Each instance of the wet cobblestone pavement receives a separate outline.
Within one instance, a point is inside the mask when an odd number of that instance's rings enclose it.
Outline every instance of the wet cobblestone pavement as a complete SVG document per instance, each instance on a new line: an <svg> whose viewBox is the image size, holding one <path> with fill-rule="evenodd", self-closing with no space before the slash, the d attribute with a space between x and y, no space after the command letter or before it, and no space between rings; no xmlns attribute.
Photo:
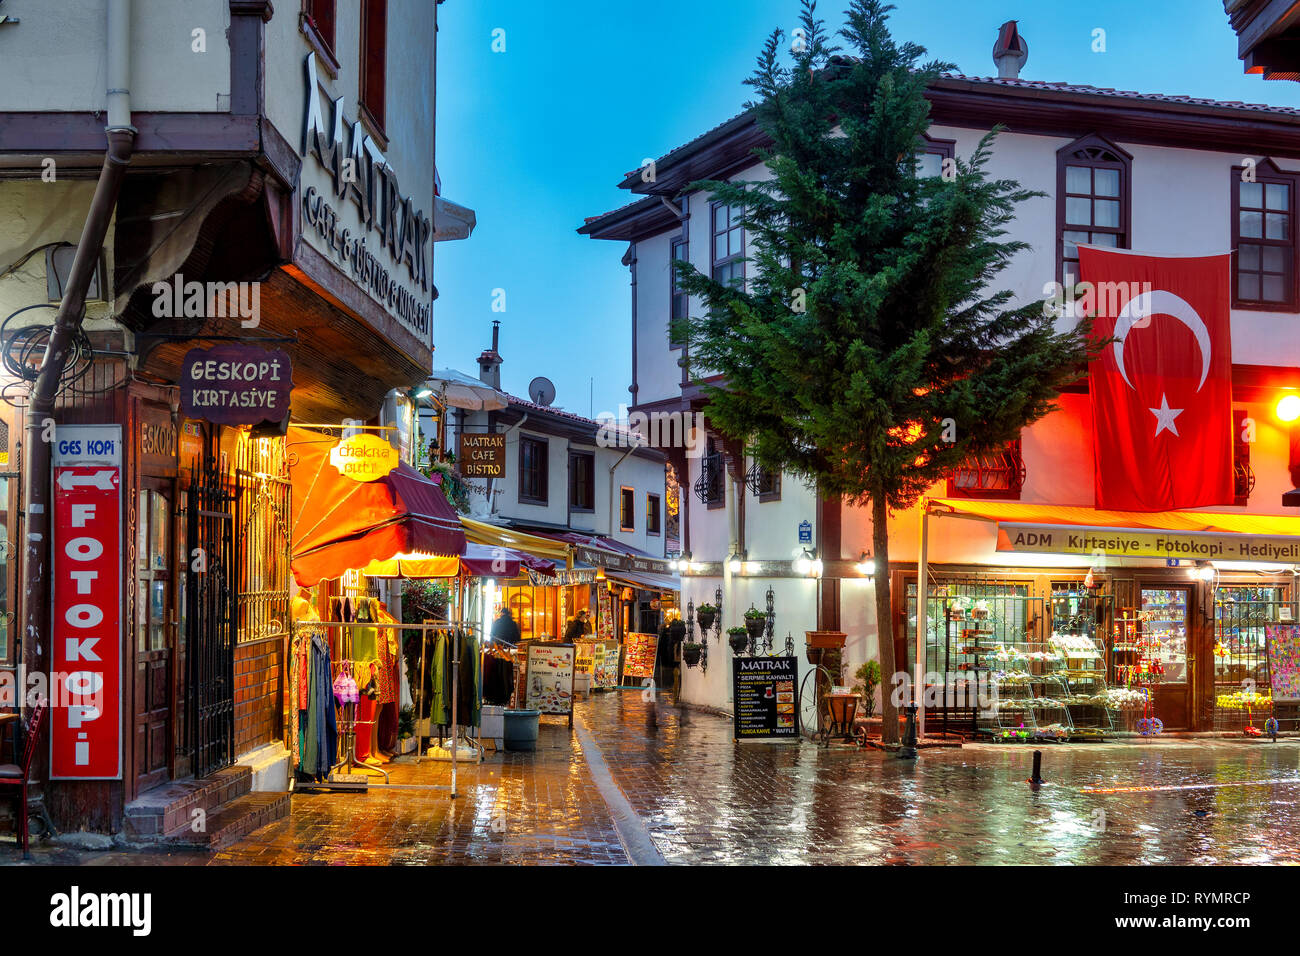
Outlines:
<svg viewBox="0 0 1300 956"><path fill-rule="evenodd" d="M368 793L295 793L291 815L216 853L115 850L97 853L42 846L36 862L99 865L692 863L810 864L1169 864L1300 863L1300 742L1193 739L1043 746L1044 787L1036 791L1027 785L1032 748L987 744L924 751L919 761L903 761L878 751L786 745L734 745L729 720L691 712L684 724L676 708L661 700L657 714L636 690L579 702L574 734L558 721L544 721L536 754L489 754L480 766L460 769L460 799L448 798L449 764L393 764L392 788L372 787ZM0 863L17 862L17 850L0 842Z"/></svg>

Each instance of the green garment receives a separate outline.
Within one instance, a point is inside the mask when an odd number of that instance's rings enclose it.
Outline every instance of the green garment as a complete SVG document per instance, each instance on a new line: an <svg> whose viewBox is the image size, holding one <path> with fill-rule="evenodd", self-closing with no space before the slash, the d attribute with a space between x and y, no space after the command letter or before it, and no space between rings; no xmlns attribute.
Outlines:
<svg viewBox="0 0 1300 956"><path fill-rule="evenodd" d="M378 643L378 627L361 627L352 629L352 661L364 663L379 660ZM377 622L377 601L372 598L357 599L356 623ZM365 683L369 683L369 673L363 671L358 673L365 675ZM358 683L362 684L362 677L358 676Z"/></svg>

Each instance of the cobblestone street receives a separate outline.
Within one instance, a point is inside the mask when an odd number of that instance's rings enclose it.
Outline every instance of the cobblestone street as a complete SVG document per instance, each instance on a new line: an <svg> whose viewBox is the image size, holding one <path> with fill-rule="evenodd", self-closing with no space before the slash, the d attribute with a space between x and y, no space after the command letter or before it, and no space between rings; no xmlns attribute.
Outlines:
<svg viewBox="0 0 1300 956"><path fill-rule="evenodd" d="M37 862L97 865L358 864L895 863L1227 864L1300 862L1300 743L1197 739L1047 746L1042 762L1046 785L1036 793L1027 784L1032 750L990 744L925 751L918 762L901 761L877 751L732 744L730 720L691 712L683 725L676 708L661 700L657 720L639 692L623 691L580 703L573 736L561 722L544 723L537 753L488 755L482 764L460 770L460 799L448 797L450 765L425 761L394 764L391 787L374 787L367 793L295 793L291 815L216 853L118 849L94 853L47 846L36 851ZM0 846L0 863L17 862L18 852L8 842Z"/></svg>

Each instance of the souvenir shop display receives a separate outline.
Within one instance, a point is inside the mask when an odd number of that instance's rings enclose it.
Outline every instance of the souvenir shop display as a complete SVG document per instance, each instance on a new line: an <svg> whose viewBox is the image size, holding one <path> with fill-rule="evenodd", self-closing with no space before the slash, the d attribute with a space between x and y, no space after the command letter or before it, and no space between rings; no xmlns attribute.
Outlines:
<svg viewBox="0 0 1300 956"><path fill-rule="evenodd" d="M1056 672L1064 678L1068 691L1064 700L1073 724L1071 740L1099 740L1115 731L1114 715L1116 710L1107 684L1105 651L1107 626L1110 616L1110 598L1097 593L1085 582L1081 585L1061 585L1054 587L1051 601L1052 633L1048 641L1048 648L1057 654Z"/></svg>
<svg viewBox="0 0 1300 956"><path fill-rule="evenodd" d="M1118 709L1124 729L1147 735L1163 731L1163 722L1155 715L1152 688L1163 681L1165 674L1164 661L1161 654L1163 628L1151 633L1145 628L1151 612L1124 607L1116 617L1116 629L1111 648L1110 672L1115 684L1130 692L1122 698L1115 698L1123 703Z"/></svg>

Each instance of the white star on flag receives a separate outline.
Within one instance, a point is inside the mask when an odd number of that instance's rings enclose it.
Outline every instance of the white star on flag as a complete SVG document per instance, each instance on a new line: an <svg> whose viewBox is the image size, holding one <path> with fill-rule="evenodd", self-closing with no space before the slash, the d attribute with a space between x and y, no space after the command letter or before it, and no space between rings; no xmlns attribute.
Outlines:
<svg viewBox="0 0 1300 956"><path fill-rule="evenodd" d="M1168 405L1166 395L1162 393L1161 408L1148 408L1156 416L1157 422L1155 436L1158 437L1162 430L1167 430L1173 433L1176 437L1180 437L1174 421L1177 416L1182 413L1185 409L1171 409Z"/></svg>

